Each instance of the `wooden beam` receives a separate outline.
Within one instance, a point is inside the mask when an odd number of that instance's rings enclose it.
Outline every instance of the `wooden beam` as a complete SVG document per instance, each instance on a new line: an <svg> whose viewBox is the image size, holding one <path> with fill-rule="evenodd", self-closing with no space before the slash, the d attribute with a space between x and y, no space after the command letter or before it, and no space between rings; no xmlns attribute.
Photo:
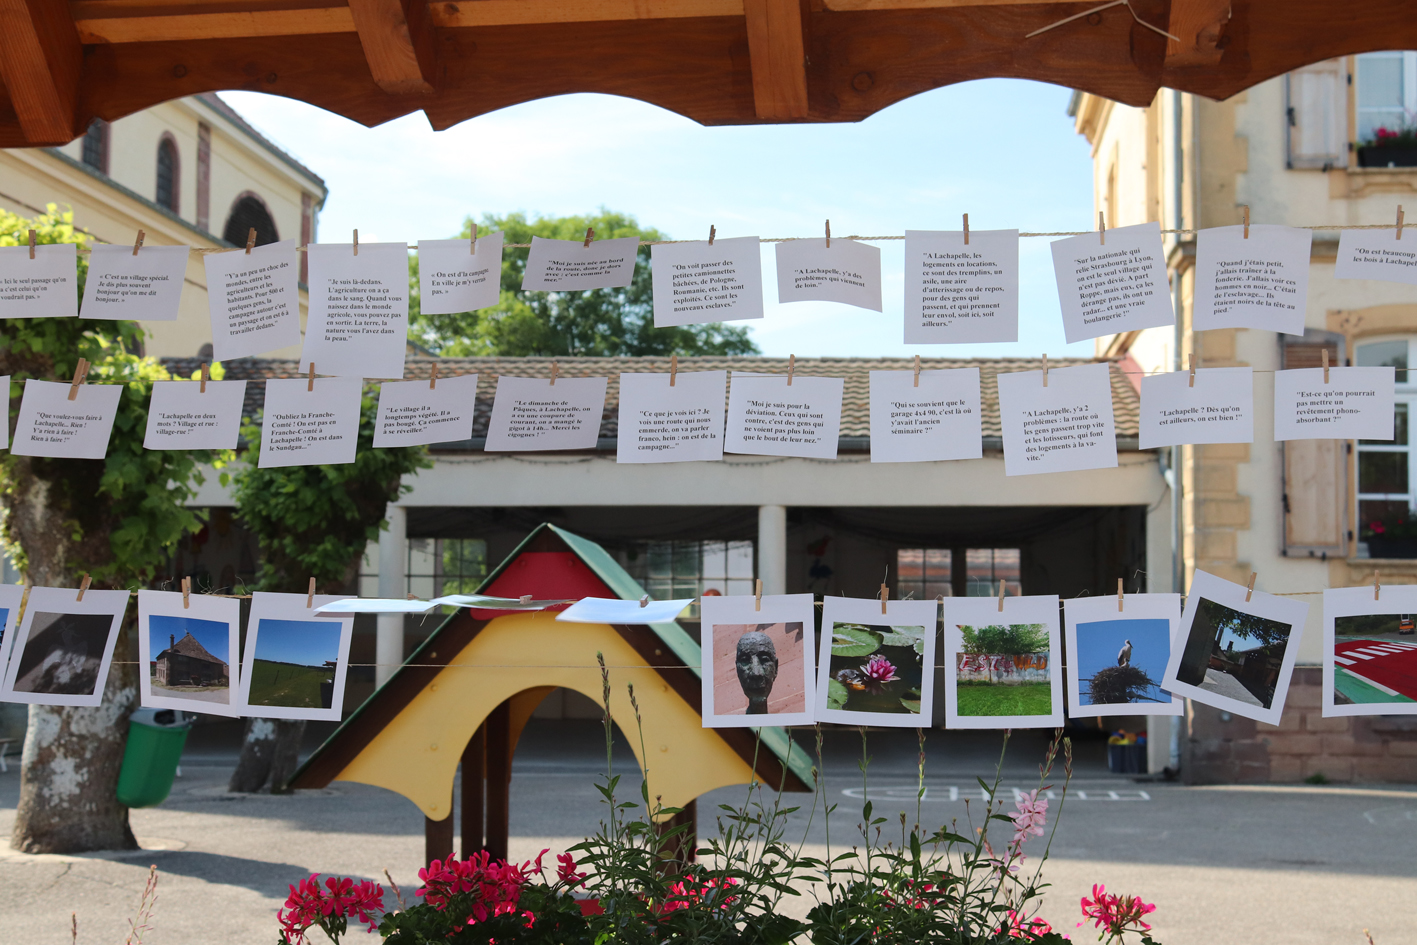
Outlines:
<svg viewBox="0 0 1417 945"><path fill-rule="evenodd" d="M1037 6L1051 4L1077 4L1080 0L821 0L825 10L840 12L861 11L937 9L964 7L1002 6Z"/></svg>
<svg viewBox="0 0 1417 945"><path fill-rule="evenodd" d="M76 0L69 4L82 42L92 44L178 41L355 32L354 20L344 0L318 0L314 3L289 0L249 0L201 6L186 0L177 4L160 0Z"/></svg>
<svg viewBox="0 0 1417 945"><path fill-rule="evenodd" d="M76 110L83 56L78 36L66 5L48 0L0 0L0 74L22 131L31 145L56 145L68 143L84 129L77 127Z"/></svg>
<svg viewBox="0 0 1417 945"><path fill-rule="evenodd" d="M484 848L484 790L486 771L486 724L478 727L461 756L461 856L465 858Z"/></svg>
<svg viewBox="0 0 1417 945"><path fill-rule="evenodd" d="M744 0L474 0L451 0L451 2L433 2L430 7L434 22L438 27L475 27L532 24L733 16L744 16Z"/></svg>
<svg viewBox="0 0 1417 945"><path fill-rule="evenodd" d="M350 12L373 77L381 89L391 94L425 94L433 92L439 80L433 29L425 0L348 0Z"/></svg>
<svg viewBox="0 0 1417 945"><path fill-rule="evenodd" d="M805 119L808 115L808 100L801 0L744 0L755 107L758 118L768 120Z"/></svg>
<svg viewBox="0 0 1417 945"><path fill-rule="evenodd" d="M1168 32L1180 39L1167 39L1166 62L1167 66L1198 66L1213 65L1219 62L1226 44L1222 42L1225 27L1231 17L1231 0L1171 0Z"/></svg>

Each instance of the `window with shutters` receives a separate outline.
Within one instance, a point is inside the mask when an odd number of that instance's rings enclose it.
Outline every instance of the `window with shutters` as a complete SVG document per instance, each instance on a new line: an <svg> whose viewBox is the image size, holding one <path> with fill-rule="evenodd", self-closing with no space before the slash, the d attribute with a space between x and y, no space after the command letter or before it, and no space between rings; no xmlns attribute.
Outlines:
<svg viewBox="0 0 1417 945"><path fill-rule="evenodd" d="M1417 51L1385 51L1355 56L1356 137L1360 144L1375 140L1379 127L1394 132L1411 126L1417 114Z"/></svg>
<svg viewBox="0 0 1417 945"><path fill-rule="evenodd" d="M1412 460L1409 427L1410 408L1417 397L1417 383L1409 383L1408 366L1413 357L1413 339L1401 338L1376 339L1355 345L1355 364L1362 366L1390 366L1395 368L1395 428L1392 440L1360 440L1357 444L1357 487L1358 551L1360 556L1389 557L1394 555L1390 542L1401 539L1404 525L1410 522L1417 495L1417 465Z"/></svg>
<svg viewBox="0 0 1417 945"><path fill-rule="evenodd" d="M1293 169L1314 168L1322 169L1348 166L1347 90L1348 73L1343 59L1332 59L1295 70L1286 77L1287 166Z"/></svg>
<svg viewBox="0 0 1417 945"><path fill-rule="evenodd" d="M1348 443L1342 439L1285 440L1282 444L1283 467L1282 500L1284 522L1283 553L1290 556L1345 556L1348 548L1348 500L1347 495ZM1303 336L1281 335L1282 369L1321 367L1323 351L1328 350L1330 365L1342 365L1345 357L1343 335L1309 328Z"/></svg>

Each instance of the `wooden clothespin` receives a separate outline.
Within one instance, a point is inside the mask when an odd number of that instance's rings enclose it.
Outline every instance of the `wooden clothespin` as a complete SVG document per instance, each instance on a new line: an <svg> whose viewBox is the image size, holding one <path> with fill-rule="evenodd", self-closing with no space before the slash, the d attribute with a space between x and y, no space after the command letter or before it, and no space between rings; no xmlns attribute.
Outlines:
<svg viewBox="0 0 1417 945"><path fill-rule="evenodd" d="M353 231L352 243L353 255L357 257L359 253L359 240L357 227Z"/></svg>
<svg viewBox="0 0 1417 945"><path fill-rule="evenodd" d="M520 595L519 602L524 605L526 604L530 604L532 600L532 595L528 594L529 595Z"/></svg>
<svg viewBox="0 0 1417 945"><path fill-rule="evenodd" d="M138 229L135 241L133 248L132 255L136 257L144 242L145 237L145 233L142 229Z"/></svg>
<svg viewBox="0 0 1417 945"><path fill-rule="evenodd" d="M1105 233L1106 227L1105 212L1100 210L1099 209L1098 214L1099 232L1100 244L1105 246Z"/></svg>
<svg viewBox="0 0 1417 945"><path fill-rule="evenodd" d="M831 237L830 222L828 218L825 222L825 245L828 250L831 244Z"/></svg>
<svg viewBox="0 0 1417 945"><path fill-rule="evenodd" d="M436 383L438 376L438 365L436 361L431 366L429 390L436 390Z"/></svg>
<svg viewBox="0 0 1417 945"><path fill-rule="evenodd" d="M1402 206L1398 204L1396 215L1396 239L1401 240L1404 223L1404 212Z"/></svg>
<svg viewBox="0 0 1417 945"><path fill-rule="evenodd" d="M475 255L476 251L476 247L478 228L476 223L471 223L470 250L470 255Z"/></svg>
<svg viewBox="0 0 1417 945"><path fill-rule="evenodd" d="M677 354L671 354L669 387L676 387L677 369Z"/></svg>
<svg viewBox="0 0 1417 945"><path fill-rule="evenodd" d="M1042 355L1042 385L1045 389L1048 385L1048 366L1046 353Z"/></svg>
<svg viewBox="0 0 1417 945"><path fill-rule="evenodd" d="M80 358L78 364L74 365L74 382L69 385L69 400L79 400L79 387L83 384L85 379L89 376L89 363L87 358Z"/></svg>
<svg viewBox="0 0 1417 945"><path fill-rule="evenodd" d="M1196 370L1194 353L1189 353L1189 360L1190 371L1189 376L1189 387L1193 388L1195 384Z"/></svg>
<svg viewBox="0 0 1417 945"><path fill-rule="evenodd" d="M1002 613L1004 608L1004 602L1006 587L1006 580L1001 579L999 583L998 604L998 612Z"/></svg>
<svg viewBox="0 0 1417 945"><path fill-rule="evenodd" d="M1248 205L1243 207L1243 239L1249 239L1250 221L1250 209Z"/></svg>
<svg viewBox="0 0 1417 945"><path fill-rule="evenodd" d="M889 589L887 584L883 583L880 586L880 590L879 595L881 603L881 612L883 616L887 614L887 606L889 595Z"/></svg>
<svg viewBox="0 0 1417 945"><path fill-rule="evenodd" d="M1373 573L1374 601L1377 602L1380 598L1380 591L1379 572L1375 569Z"/></svg>
<svg viewBox="0 0 1417 945"><path fill-rule="evenodd" d="M1330 367L1328 350L1326 347L1321 350L1322 359L1323 381L1325 385L1330 384L1330 376L1329 371Z"/></svg>
<svg viewBox="0 0 1417 945"><path fill-rule="evenodd" d="M316 579L312 576L309 580L307 598L307 608L313 608L313 604L316 588Z"/></svg>
<svg viewBox="0 0 1417 945"><path fill-rule="evenodd" d="M755 583L755 611L761 611L762 583L761 579L757 579Z"/></svg>
<svg viewBox="0 0 1417 945"><path fill-rule="evenodd" d="M586 232L583 247L588 249L594 237L594 232L593 228L588 227Z"/></svg>
<svg viewBox="0 0 1417 945"><path fill-rule="evenodd" d="M209 363L204 361L201 365L200 374L199 393L204 394L206 391L206 386L210 378L210 370Z"/></svg>
<svg viewBox="0 0 1417 945"><path fill-rule="evenodd" d="M257 239L257 230L253 227L248 230L248 235L245 247L245 254L250 255Z"/></svg>
<svg viewBox="0 0 1417 945"><path fill-rule="evenodd" d="M183 605L184 609L190 609L191 578L189 576L183 578L181 582L181 590L183 598Z"/></svg>
<svg viewBox="0 0 1417 945"><path fill-rule="evenodd" d="M77 595L76 600L82 603L86 591L90 588L91 578L87 571L83 576Z"/></svg>
<svg viewBox="0 0 1417 945"><path fill-rule="evenodd" d="M411 601L416 600L417 596L411 593L406 595L406 600Z"/></svg>
<svg viewBox="0 0 1417 945"><path fill-rule="evenodd" d="M1124 606L1124 582L1122 578L1118 578L1117 585L1117 595L1118 611L1119 613L1123 612Z"/></svg>
<svg viewBox="0 0 1417 945"><path fill-rule="evenodd" d="M28 229L28 239L29 259L34 260L36 257L36 246L37 234L34 229Z"/></svg>
<svg viewBox="0 0 1417 945"><path fill-rule="evenodd" d="M711 225L710 230L708 241L708 245L713 246L716 236L716 227L713 225Z"/></svg>
<svg viewBox="0 0 1417 945"><path fill-rule="evenodd" d="M1246 602L1250 602L1254 588L1254 586L1257 576L1257 572L1252 572L1247 586L1246 598Z"/></svg>
<svg viewBox="0 0 1417 945"><path fill-rule="evenodd" d="M313 392L316 375L314 361L310 361L308 368L308 375L307 392Z"/></svg>
<svg viewBox="0 0 1417 945"><path fill-rule="evenodd" d="M963 239L964 245L968 246L970 241L969 226L969 217L968 213L963 213Z"/></svg>
<svg viewBox="0 0 1417 945"><path fill-rule="evenodd" d="M795 367L795 354L790 354L787 375L787 386L792 386Z"/></svg>
<svg viewBox="0 0 1417 945"><path fill-rule="evenodd" d="M647 595L645 595L640 598L639 603L640 608L646 608L651 598Z"/></svg>
<svg viewBox="0 0 1417 945"><path fill-rule="evenodd" d="M917 388L919 387L920 374L921 370L921 361L920 357L917 353L914 357L913 382L913 386Z"/></svg>
<svg viewBox="0 0 1417 945"><path fill-rule="evenodd" d="M551 367L550 386L554 386L556 382L559 372L558 362L554 360Z"/></svg>

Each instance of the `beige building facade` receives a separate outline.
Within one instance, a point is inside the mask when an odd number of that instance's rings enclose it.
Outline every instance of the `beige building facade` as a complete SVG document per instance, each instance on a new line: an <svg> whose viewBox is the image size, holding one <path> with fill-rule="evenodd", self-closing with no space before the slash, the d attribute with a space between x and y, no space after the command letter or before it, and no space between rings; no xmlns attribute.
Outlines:
<svg viewBox="0 0 1417 945"><path fill-rule="evenodd" d="M1417 167L1396 166L1405 156L1368 148L1379 128L1404 128L1417 110L1417 53L1391 51L1329 60L1268 81L1221 103L1164 89L1147 108L1128 107L1082 93L1075 95L1068 113L1092 147L1096 204L1112 227L1159 220L1165 239L1177 326L1099 338L1097 353L1121 357L1131 376L1196 367L1251 366L1256 373L1253 444L1184 446L1163 457L1173 489L1173 574L1184 589L1197 568L1243 584L1255 572L1259 590L1293 594L1371 582L1378 569L1385 585L1417 582L1417 561L1367 541L1373 524L1406 512L1417 502L1417 472L1406 433L1407 410L1417 395L1417 376L1406 371L1417 334L1417 289L1402 284L1334 278L1338 231L1317 229L1314 234L1304 336L1240 329L1193 331L1191 318L1194 287L1195 230L1240 223L1248 206L1252 223L1303 226L1392 224L1402 203L1417 209ZM1417 779L1417 725L1404 718L1323 719L1318 708L1322 597L1309 595L1310 610L1290 698L1280 727L1254 723L1191 704L1178 740L1187 779L1202 781L1325 779L1347 781ZM1397 368L1398 432L1394 442L1275 441L1273 437L1273 371L1320 365L1324 349L1334 364L1393 365Z"/></svg>

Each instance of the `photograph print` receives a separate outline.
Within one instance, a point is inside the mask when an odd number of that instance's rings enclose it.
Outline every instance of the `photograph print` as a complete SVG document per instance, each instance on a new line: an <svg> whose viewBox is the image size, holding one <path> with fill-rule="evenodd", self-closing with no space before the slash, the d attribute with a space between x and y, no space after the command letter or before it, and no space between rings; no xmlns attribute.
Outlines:
<svg viewBox="0 0 1417 945"><path fill-rule="evenodd" d="M1126 594L1119 612L1117 597L1070 598L1064 602L1065 615L1069 714L1070 718L1134 715L1181 715L1184 710L1184 701L1160 688L1182 612L1179 594Z"/></svg>
<svg viewBox="0 0 1417 945"><path fill-rule="evenodd" d="M812 650L814 607L812 594L763 596L760 603L752 596L706 596L701 599L703 715L703 727L751 727L804 724L812 722Z"/></svg>
<svg viewBox="0 0 1417 945"><path fill-rule="evenodd" d="M1376 601L1372 585L1324 590L1323 716L1328 717L1366 715L1417 715L1417 585L1381 586Z"/></svg>
<svg viewBox="0 0 1417 945"><path fill-rule="evenodd" d="M139 661L145 671L140 674L140 701L146 707L229 716L236 716L233 695L238 674L240 601L234 599L191 593L185 607L182 593L140 589L138 597L139 619Z"/></svg>
<svg viewBox="0 0 1417 945"><path fill-rule="evenodd" d="M1062 675L1058 667L1059 642L1058 598L1054 596L1004 597L1002 613L997 597L949 598L944 599L946 715L946 727L984 729L1061 726L1064 718Z"/></svg>
<svg viewBox="0 0 1417 945"><path fill-rule="evenodd" d="M10 646L10 656L0 688L0 701L62 706L98 706L101 702L121 621L129 600L129 591L88 590L80 602L77 589L32 587L21 623Z"/></svg>
<svg viewBox="0 0 1417 945"><path fill-rule="evenodd" d="M1254 591L1248 602L1246 588L1197 569L1194 575L1181 626L1162 684L1163 689L1213 707L1259 721L1277 725L1282 711L1309 605L1300 601Z"/></svg>
<svg viewBox="0 0 1417 945"><path fill-rule="evenodd" d="M354 614L315 614L313 609L343 598L338 596L315 595L313 605L307 606L307 594L256 592L252 597L236 706L240 715L274 718L339 721L342 706Z"/></svg>
<svg viewBox="0 0 1417 945"><path fill-rule="evenodd" d="M23 600L24 590L23 585L0 585L0 680L3 680L4 671L8 663L8 657Z"/></svg>
<svg viewBox="0 0 1417 945"><path fill-rule="evenodd" d="M939 606L935 600L889 600L883 615L879 599L825 597L817 679L816 720L831 722L917 728L930 724L932 715L934 672Z"/></svg>

